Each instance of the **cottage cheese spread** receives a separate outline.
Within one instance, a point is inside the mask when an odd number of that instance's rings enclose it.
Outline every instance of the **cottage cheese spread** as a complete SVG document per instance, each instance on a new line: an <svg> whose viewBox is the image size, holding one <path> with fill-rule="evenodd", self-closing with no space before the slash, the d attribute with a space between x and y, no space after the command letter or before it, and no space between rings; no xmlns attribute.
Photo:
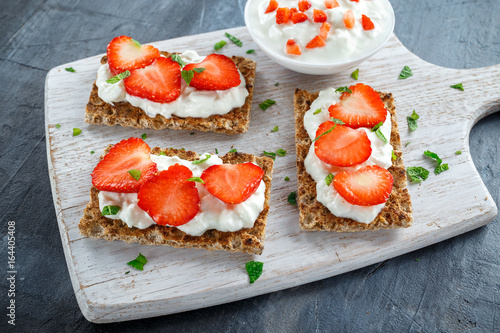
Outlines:
<svg viewBox="0 0 500 333"><path fill-rule="evenodd" d="M315 153L314 144L311 144L308 154L304 162L306 170L316 183L317 196L317 200L329 209L335 216L350 218L361 223L369 223L373 221L385 205L385 203L373 206L363 206L353 205L347 202L335 189L333 185L327 186L324 178L330 173L335 174L345 170L356 170L362 167L370 165L378 165L387 169L392 165L392 152L393 148L390 143L385 143L373 132L368 128L359 128L366 132L371 143L372 153L366 162L350 167L338 167L325 163L318 158ZM330 105L334 104L340 101L340 95L336 93L334 88L330 88L320 92L318 98L312 103L310 108L306 113L304 117L304 126L311 140L315 138L318 127L322 123L330 120L328 109ZM388 111L386 120L380 128L383 135L390 141L391 131L391 116ZM313 114L316 110L321 108L322 111L317 114Z"/></svg>
<svg viewBox="0 0 500 333"><path fill-rule="evenodd" d="M265 195L265 182L261 180L260 186L247 200L239 204L227 204L210 194L202 184L196 183L200 198L201 204L199 213L191 220L187 223L176 227L186 233L193 236L200 236L206 231L210 229L214 229L225 232L233 232L245 228L252 228L256 219L264 207ZM144 229L155 223L152 219L146 212L139 208L138 203L137 193L119 193L113 192L99 191L99 205L101 212L104 206L111 205L116 205L122 207L116 215L105 216L111 219L120 219L130 227L136 227L140 229ZM222 160L218 157L213 155L206 161L196 165L189 161L174 157L151 155L151 159L156 163L159 171L165 170L176 163L188 167L193 173L193 177L200 177L203 171L212 165L223 164ZM202 159L208 155L205 153L199 157Z"/></svg>
<svg viewBox="0 0 500 333"><path fill-rule="evenodd" d="M123 79L113 85L105 81L115 76L110 71L107 64L104 64L99 67L96 83L99 97L107 103L112 104L115 102L127 101L133 106L141 108L148 116L153 118L158 114L168 118L173 116L206 118L212 115L219 115L228 113L234 108L242 106L245 102L246 98L249 94L246 88L246 81L240 71L240 77L241 81L240 85L226 90L208 91L197 90L196 88L186 85L185 81L181 79L181 95L175 101L168 103L157 103L144 98L133 96L126 93ZM180 55L183 60L186 64L193 63L200 63L205 57L200 56L194 51L186 51Z"/></svg>

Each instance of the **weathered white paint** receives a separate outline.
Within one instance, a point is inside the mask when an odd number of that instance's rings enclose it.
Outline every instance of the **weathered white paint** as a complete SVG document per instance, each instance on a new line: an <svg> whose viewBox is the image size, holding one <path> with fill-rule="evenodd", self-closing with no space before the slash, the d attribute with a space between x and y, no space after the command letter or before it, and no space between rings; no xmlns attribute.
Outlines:
<svg viewBox="0 0 500 333"><path fill-rule="evenodd" d="M375 57L360 66L359 82L368 83L378 90L393 92L395 97L406 166L422 166L432 170L433 162L422 155L427 149L439 154L451 169L437 176L431 174L428 180L418 185L409 184L414 210L414 226L408 229L344 234L321 232L304 232L299 229L297 209L287 203L287 195L296 189L296 180L293 111L293 94L296 87L316 92L330 85L335 87L354 84L349 72L325 77L301 75L280 67L267 58L250 39L245 27L226 30L243 40L242 49L229 42L222 51L227 54L246 56L258 61L255 93L249 133L233 136L211 133L172 131L137 130L129 128L89 125L84 123L84 111L101 55L62 65L51 70L47 76L45 93L47 153L54 202L69 271L78 302L84 315L88 320L99 323L129 320L180 312L238 300L295 286L346 272L415 250L474 229L491 221L498 210L476 171L469 152L468 138L470 129L481 118L500 109L500 66L469 70L441 68L422 61L402 46L395 36ZM107 144L148 133L147 142L152 146L184 148L202 153L206 151L213 153L216 147L222 155L234 146L240 151L260 155L262 150L271 151L282 148L288 151L287 156L276 159L265 249L262 256L138 245L89 239L80 237L77 226L89 198L90 174ZM152 44L162 50L175 51L194 49L202 54L210 53L214 43L224 39L224 30L201 35L184 37ZM254 285L249 284L243 264L252 259L264 262L264 273ZM141 252L149 261L142 273L125 264ZM418 129L410 134L405 121L414 108L420 116ZM405 64L412 68L414 76L405 80L398 80L398 75ZM276 100L277 104L263 112L257 105L267 98ZM459 82L464 83L464 93L448 87ZM81 136L72 137L72 127L82 128ZM246 55L245 50L256 49L255 55ZM68 72L63 69L72 66L77 73ZM277 124L280 131L273 133L269 132Z"/></svg>

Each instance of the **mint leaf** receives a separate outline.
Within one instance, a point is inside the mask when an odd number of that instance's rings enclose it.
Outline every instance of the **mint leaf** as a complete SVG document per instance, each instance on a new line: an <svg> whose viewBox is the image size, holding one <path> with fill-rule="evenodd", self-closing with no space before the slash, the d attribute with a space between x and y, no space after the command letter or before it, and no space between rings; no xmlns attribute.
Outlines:
<svg viewBox="0 0 500 333"><path fill-rule="evenodd" d="M357 69L351 73L351 77L355 80L358 80L359 74L359 69Z"/></svg>
<svg viewBox="0 0 500 333"><path fill-rule="evenodd" d="M391 153L392 156L392 160L395 160L393 161L397 160L397 157L395 153L394 154L394 149Z"/></svg>
<svg viewBox="0 0 500 333"><path fill-rule="evenodd" d="M327 186L331 186L330 185L334 179L334 175L331 173L329 173L325 178L325 182Z"/></svg>
<svg viewBox="0 0 500 333"><path fill-rule="evenodd" d="M238 149L234 148L230 150L229 153L235 153L238 151L236 150Z"/></svg>
<svg viewBox="0 0 500 333"><path fill-rule="evenodd" d="M279 83L278 82L274 84L275 86L279 86Z"/></svg>
<svg viewBox="0 0 500 333"><path fill-rule="evenodd" d="M335 123L336 124L340 125L344 125L345 124L342 120L335 118L331 118L331 121Z"/></svg>
<svg viewBox="0 0 500 333"><path fill-rule="evenodd" d="M215 44L214 46L214 50L217 51L219 50L227 44L227 42L223 40L221 40L221 41Z"/></svg>
<svg viewBox="0 0 500 333"><path fill-rule="evenodd" d="M270 131L272 132L276 132L280 129L278 128L280 127L276 126Z"/></svg>
<svg viewBox="0 0 500 333"><path fill-rule="evenodd" d="M459 90L464 91L463 84L461 83L453 85L452 85L449 87Z"/></svg>
<svg viewBox="0 0 500 333"><path fill-rule="evenodd" d="M289 203L292 205L297 205L296 198L296 193L295 191L290 193L287 200L288 200L288 204Z"/></svg>
<svg viewBox="0 0 500 333"><path fill-rule="evenodd" d="M215 148L215 154L217 154L218 156L219 153L217 148Z"/></svg>
<svg viewBox="0 0 500 333"><path fill-rule="evenodd" d="M324 135L331 133L335 128L336 126L335 124L333 127L326 131L321 134L312 141L312 143L313 143L323 136Z"/></svg>
<svg viewBox="0 0 500 333"><path fill-rule="evenodd" d="M73 136L77 136L81 134L81 132L82 132L80 128L73 128Z"/></svg>
<svg viewBox="0 0 500 333"><path fill-rule="evenodd" d="M431 159L435 159L438 164L438 166L441 165L442 161L437 154L427 150L427 151L424 152L424 155L433 158Z"/></svg>
<svg viewBox="0 0 500 333"><path fill-rule="evenodd" d="M102 212L101 211L101 216L116 215L121 208L120 206L116 206L108 205L109 206L104 206Z"/></svg>
<svg viewBox="0 0 500 333"><path fill-rule="evenodd" d="M190 178L186 181L190 181L197 182L202 184L206 183L199 177L192 177Z"/></svg>
<svg viewBox="0 0 500 333"><path fill-rule="evenodd" d="M254 49L250 49L246 51L247 54L251 54L255 52L255 50Z"/></svg>
<svg viewBox="0 0 500 333"><path fill-rule="evenodd" d="M64 69L67 71L70 72L76 72L76 70L75 70L71 67L69 67Z"/></svg>
<svg viewBox="0 0 500 333"><path fill-rule="evenodd" d="M442 164L438 166L437 166L434 171L435 174L437 175L444 171L449 170L449 168L448 164Z"/></svg>
<svg viewBox="0 0 500 333"><path fill-rule="evenodd" d="M186 64L183 60L179 54L172 54L171 57L172 60L178 63L181 68L185 66Z"/></svg>
<svg viewBox="0 0 500 333"><path fill-rule="evenodd" d="M408 126L411 132L417 129L418 127L417 120L419 119L419 115L413 109L413 114L412 112L411 116L407 117Z"/></svg>
<svg viewBox="0 0 500 333"><path fill-rule="evenodd" d="M399 76L399 79L405 79L410 77L413 76L412 70L407 66L404 66L404 67L401 72Z"/></svg>
<svg viewBox="0 0 500 333"><path fill-rule="evenodd" d="M406 143L405 146L406 147L412 142L410 141Z"/></svg>
<svg viewBox="0 0 500 333"><path fill-rule="evenodd" d="M190 135L194 135L195 133L196 132L191 132Z"/></svg>
<svg viewBox="0 0 500 333"><path fill-rule="evenodd" d="M90 154L94 154L95 152L94 151L90 151Z"/></svg>
<svg viewBox="0 0 500 333"><path fill-rule="evenodd" d="M263 151L263 154L268 157L272 158L274 161L276 157L276 153L272 152L269 152Z"/></svg>
<svg viewBox="0 0 500 333"><path fill-rule="evenodd" d="M197 73L201 73L207 68L194 68L193 70Z"/></svg>
<svg viewBox="0 0 500 333"><path fill-rule="evenodd" d="M414 109L410 117L414 120L418 120L420 118L419 116L415 111Z"/></svg>
<svg viewBox="0 0 500 333"><path fill-rule="evenodd" d="M285 156L286 156L287 152L287 151L280 148L280 150L279 148L276 152L277 155L282 157Z"/></svg>
<svg viewBox="0 0 500 333"><path fill-rule="evenodd" d="M284 179L285 181L289 181L290 179L287 175Z"/></svg>
<svg viewBox="0 0 500 333"><path fill-rule="evenodd" d="M237 45L237 46L242 47L243 44L239 39L232 35L226 32L225 35L228 39Z"/></svg>
<svg viewBox="0 0 500 333"><path fill-rule="evenodd" d="M344 87L340 87L335 90L335 92L340 93L345 93L343 92L352 93L352 89L351 91L347 86L342 86Z"/></svg>
<svg viewBox="0 0 500 333"><path fill-rule="evenodd" d="M140 48L141 46L141 45L137 40L133 39L132 40L132 41L136 46Z"/></svg>
<svg viewBox="0 0 500 333"><path fill-rule="evenodd" d="M380 122L374 126L371 130L373 132L374 132L378 129L383 125L383 122Z"/></svg>
<svg viewBox="0 0 500 333"><path fill-rule="evenodd" d="M131 74L129 70L127 70L105 81L108 83L113 84L114 84L120 81L121 80L126 78L130 76Z"/></svg>
<svg viewBox="0 0 500 333"><path fill-rule="evenodd" d="M377 136L379 138L385 143L387 144L388 142L387 138L384 136L380 129L380 128L376 130L375 133Z"/></svg>
<svg viewBox="0 0 500 333"><path fill-rule="evenodd" d="M145 265L148 261L145 257L145 256L140 253L139 252L139 256L135 259L127 263L127 265L129 265L141 271L143 271L144 264Z"/></svg>
<svg viewBox="0 0 500 333"><path fill-rule="evenodd" d="M276 103L274 100L273 100L268 99L263 102L259 104L259 107L263 110L267 110L267 108L268 108L272 105Z"/></svg>
<svg viewBox="0 0 500 333"><path fill-rule="evenodd" d="M161 151L163 152L160 152L160 156L167 156L165 152Z"/></svg>
<svg viewBox="0 0 500 333"><path fill-rule="evenodd" d="M184 80L189 87L190 83L194 76L194 70L190 70L186 71L187 70L182 70L181 73L181 75Z"/></svg>
<svg viewBox="0 0 500 333"><path fill-rule="evenodd" d="M147 139L147 134L145 133L144 132L141 136L141 137L143 140Z"/></svg>
<svg viewBox="0 0 500 333"><path fill-rule="evenodd" d="M252 284L262 275L263 269L263 263L261 262L255 261L251 261L246 263L246 270L249 276L250 282Z"/></svg>
<svg viewBox="0 0 500 333"><path fill-rule="evenodd" d="M463 153L461 152L463 151L459 150L455 152L456 155L460 155Z"/></svg>
<svg viewBox="0 0 500 333"><path fill-rule="evenodd" d="M318 114L322 111L321 108L319 108L315 110L313 114L314 115Z"/></svg>
<svg viewBox="0 0 500 333"><path fill-rule="evenodd" d="M411 183L412 182L420 182L427 179L429 175L429 171L422 167L408 167L407 169L407 173L410 178Z"/></svg>
<svg viewBox="0 0 500 333"><path fill-rule="evenodd" d="M141 175L141 171L136 169L131 169L133 170L129 170L128 172L135 180L139 181Z"/></svg>
<svg viewBox="0 0 500 333"><path fill-rule="evenodd" d="M197 165L202 163L206 161L210 158L211 158L211 155L209 154L208 153L205 157L205 158L193 161L192 160L192 164Z"/></svg>
<svg viewBox="0 0 500 333"><path fill-rule="evenodd" d="M61 125L60 124L56 124L55 126L57 129L61 128Z"/></svg>

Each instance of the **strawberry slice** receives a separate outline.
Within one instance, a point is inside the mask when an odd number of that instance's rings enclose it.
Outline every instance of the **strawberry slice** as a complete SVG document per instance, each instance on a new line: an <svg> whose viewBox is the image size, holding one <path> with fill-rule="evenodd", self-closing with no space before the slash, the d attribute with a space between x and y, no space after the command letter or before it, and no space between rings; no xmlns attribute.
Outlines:
<svg viewBox="0 0 500 333"><path fill-rule="evenodd" d="M342 94L338 103L330 106L329 111L330 117L340 119L348 126L352 128L367 127L372 127L381 122L385 122L387 116L387 112L383 103L378 93L374 91L371 87L362 83L359 83L348 88L353 92L351 93L346 92Z"/></svg>
<svg viewBox="0 0 500 333"><path fill-rule="evenodd" d="M306 46L306 48L310 49L313 48L324 47L326 44L325 40L320 36L315 36Z"/></svg>
<svg viewBox="0 0 500 333"><path fill-rule="evenodd" d="M169 58L161 57L155 60L152 64L144 68L133 70L130 76L124 80L125 89L128 94L150 100L159 103L168 103L174 101L180 96L181 82L181 71L178 63Z"/></svg>
<svg viewBox="0 0 500 333"><path fill-rule="evenodd" d="M377 165L373 165L371 166L366 166L356 171L343 171L336 175L333 182L335 190L350 204L362 206L371 206L385 203L389 197L391 193L393 185L393 177L389 171Z"/></svg>
<svg viewBox="0 0 500 333"><path fill-rule="evenodd" d="M275 11L278 7L278 2L275 0L270 0L270 2L265 12L265 14Z"/></svg>
<svg viewBox="0 0 500 333"><path fill-rule="evenodd" d="M289 39L286 44L286 51L288 54L301 55L301 51L299 46L293 39Z"/></svg>
<svg viewBox="0 0 500 333"><path fill-rule="evenodd" d="M294 24L300 23L306 21L307 21L308 17L305 13L296 12L291 14L291 19Z"/></svg>
<svg viewBox="0 0 500 333"><path fill-rule="evenodd" d="M337 125L331 121L327 121L320 125L316 133L316 138L318 138L314 143L316 156L325 163L336 166L347 167L362 163L370 157L372 150L369 138L364 130L356 130L345 126ZM330 133L322 135L325 132L336 126Z"/></svg>
<svg viewBox="0 0 500 333"><path fill-rule="evenodd" d="M324 6L325 4L326 8L331 9L337 7L339 7L340 6L337 1L338 0L325 0L324 2Z"/></svg>
<svg viewBox="0 0 500 333"><path fill-rule="evenodd" d="M347 29L351 29L354 27L355 23L355 19L352 10L347 10L344 14L343 21L344 19L344 24Z"/></svg>
<svg viewBox="0 0 500 333"><path fill-rule="evenodd" d="M142 210L146 211L157 224L162 225L179 226L185 224L195 217L200 209L200 197L194 181L188 181L193 175L190 169L185 166L176 164L163 171L162 171L155 177L143 184L138 193L138 205Z"/></svg>
<svg viewBox="0 0 500 333"><path fill-rule="evenodd" d="M154 177L157 172L157 165L150 158L151 148L141 139L133 137L126 140L123 140L112 147L109 151L93 170L92 175L92 183L98 190L103 191L126 193L134 193L139 191L139 189L145 182ZM131 170L139 170L141 174L138 181L127 172Z"/></svg>
<svg viewBox="0 0 500 333"><path fill-rule="evenodd" d="M282 7L284 8L278 8L276 14L276 23L279 24L284 24L288 23L289 19L290 19L291 13L290 9L286 7Z"/></svg>
<svg viewBox="0 0 500 333"><path fill-rule="evenodd" d="M299 0L298 5L299 10L302 12L304 12L309 9L312 5L310 1L304 0Z"/></svg>
<svg viewBox="0 0 500 333"><path fill-rule="evenodd" d="M321 27L320 30L319 36L326 41L327 38L330 30L331 28L331 24L327 22L323 22Z"/></svg>
<svg viewBox="0 0 500 333"><path fill-rule="evenodd" d="M125 71L137 69L145 67L151 64L156 58L160 57L160 51L151 45L141 45L134 41L131 37L125 36L117 36L107 45L107 61L111 72L116 75Z"/></svg>
<svg viewBox="0 0 500 333"><path fill-rule="evenodd" d="M327 20L327 16L325 12L323 10L315 9L313 11L313 18L314 22L319 23L325 22Z"/></svg>
<svg viewBox="0 0 500 333"><path fill-rule="evenodd" d="M248 162L247 163L214 165L208 168L202 173L201 177L205 183L204 185L208 192L224 202L230 204L237 204L246 200L257 190L265 172L258 166L252 163Z"/></svg>
<svg viewBox="0 0 500 333"><path fill-rule="evenodd" d="M364 30L371 30L375 28L374 24L373 23L369 17L363 14L362 17L362 26Z"/></svg>
<svg viewBox="0 0 500 333"><path fill-rule="evenodd" d="M226 56L221 54L209 54L202 62L195 64L189 64L184 67L184 70L192 70L195 68L205 68L204 72L198 73L196 71L190 85L199 90L226 90L240 85L241 81L240 74L234 62Z"/></svg>

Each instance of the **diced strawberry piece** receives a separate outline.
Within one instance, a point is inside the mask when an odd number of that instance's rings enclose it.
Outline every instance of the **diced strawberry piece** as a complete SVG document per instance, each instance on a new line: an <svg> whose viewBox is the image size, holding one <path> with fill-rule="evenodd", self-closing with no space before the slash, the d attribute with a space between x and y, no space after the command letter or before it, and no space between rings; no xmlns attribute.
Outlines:
<svg viewBox="0 0 500 333"><path fill-rule="evenodd" d="M184 70L192 70L195 68L205 68L205 70L200 73L194 72L194 76L190 84L190 86L194 87L199 90L226 90L240 85L241 81L240 74L234 62L226 56L221 54L209 54L202 62L195 64L189 64L184 67Z"/></svg>
<svg viewBox="0 0 500 333"><path fill-rule="evenodd" d="M292 13L291 18L292 22L295 24L300 23L306 21L307 21L308 17L305 13Z"/></svg>
<svg viewBox="0 0 500 333"><path fill-rule="evenodd" d="M346 28L351 29L354 27L355 23L355 19L352 10L347 10L344 14L343 21L344 19L344 24Z"/></svg>
<svg viewBox="0 0 500 333"><path fill-rule="evenodd" d="M372 127L381 122L385 122L387 115L387 111L378 93L374 91L371 87L362 83L359 83L348 88L353 92L351 93L346 92L341 95L339 102L330 106L329 111L330 117L337 118L344 122L346 126L353 128L366 127Z"/></svg>
<svg viewBox="0 0 500 333"><path fill-rule="evenodd" d="M116 75L127 70L132 70L145 67L151 64L156 58L160 57L160 51L151 45L139 45L134 42L131 37L125 36L117 36L107 45L107 61L111 72Z"/></svg>
<svg viewBox="0 0 500 333"><path fill-rule="evenodd" d="M371 143L365 131L363 130L357 130L341 125L337 125L331 121L327 121L320 125L316 133L317 140L314 143L316 156L325 163L336 166L347 167L362 163L368 159L372 152ZM329 133L323 135L319 138L320 135L334 127L336 127Z"/></svg>
<svg viewBox="0 0 500 333"><path fill-rule="evenodd" d="M278 8L278 2L275 0L270 0L270 2L265 12L266 14L274 11Z"/></svg>
<svg viewBox="0 0 500 333"><path fill-rule="evenodd" d="M337 1L338 0L325 0L324 2L324 6L325 4L326 8L331 9L337 7L339 7L340 6Z"/></svg>
<svg viewBox="0 0 500 333"><path fill-rule="evenodd" d="M142 210L146 211L157 224L162 225L179 226L185 224L195 217L200 209L200 197L194 181L188 181L193 175L190 169L185 166L176 164L163 171L162 171L155 177L143 184L138 193L138 205Z"/></svg>
<svg viewBox="0 0 500 333"><path fill-rule="evenodd" d="M371 30L375 28L374 24L373 23L370 18L363 14L362 17L362 25L364 30Z"/></svg>
<svg viewBox="0 0 500 333"><path fill-rule="evenodd" d="M327 38L332 25L327 22L323 22L321 27L320 30L319 36L326 41Z"/></svg>
<svg viewBox="0 0 500 333"><path fill-rule="evenodd" d="M291 13L290 9L286 7L282 7L284 8L278 8L276 14L276 23L279 24L285 24L289 21Z"/></svg>
<svg viewBox="0 0 500 333"><path fill-rule="evenodd" d="M288 54L301 55L301 51L299 46L293 39L289 39L286 44L286 51Z"/></svg>
<svg viewBox="0 0 500 333"><path fill-rule="evenodd" d="M291 17L294 13L298 13L298 12L297 8L291 8L290 11L290 19Z"/></svg>
<svg viewBox="0 0 500 333"><path fill-rule="evenodd" d="M129 95L145 98L154 102L161 103L168 103L174 101L180 96L181 82L181 70L178 63L169 58L161 57L155 60L152 64L144 68L133 70L128 78L124 79L124 83L126 91Z"/></svg>
<svg viewBox="0 0 500 333"><path fill-rule="evenodd" d="M351 0L349 1L355 2L359 2L359 0Z"/></svg>
<svg viewBox="0 0 500 333"><path fill-rule="evenodd" d="M343 171L336 175L333 182L335 190L348 202L351 204L361 206L371 206L385 203L390 196L393 186L393 177L389 171L377 165L363 167L356 171Z"/></svg>
<svg viewBox="0 0 500 333"><path fill-rule="evenodd" d="M309 9L312 5L310 1L304 0L299 0L298 5L299 10L302 12L304 12Z"/></svg>
<svg viewBox="0 0 500 333"><path fill-rule="evenodd" d="M157 165L150 158L151 148L141 139L133 137L126 140L123 140L112 147L109 151L93 170L92 175L92 183L98 190L103 191L126 193L131 193L138 192L140 187L147 181L155 176L157 172ZM128 171L138 169L141 173L139 181L132 177Z"/></svg>
<svg viewBox="0 0 500 333"><path fill-rule="evenodd" d="M312 48L323 47L326 45L325 41L322 37L318 36L315 36L306 46L306 48L310 49Z"/></svg>
<svg viewBox="0 0 500 333"><path fill-rule="evenodd" d="M314 22L319 23L325 22L327 20L327 16L325 12L323 10L315 9L313 11L313 18Z"/></svg>
<svg viewBox="0 0 500 333"><path fill-rule="evenodd" d="M205 183L205 187L209 193L226 203L233 204L237 204L246 200L257 190L265 172L258 166L252 163L248 163L214 165L208 168L202 173L201 177Z"/></svg>

